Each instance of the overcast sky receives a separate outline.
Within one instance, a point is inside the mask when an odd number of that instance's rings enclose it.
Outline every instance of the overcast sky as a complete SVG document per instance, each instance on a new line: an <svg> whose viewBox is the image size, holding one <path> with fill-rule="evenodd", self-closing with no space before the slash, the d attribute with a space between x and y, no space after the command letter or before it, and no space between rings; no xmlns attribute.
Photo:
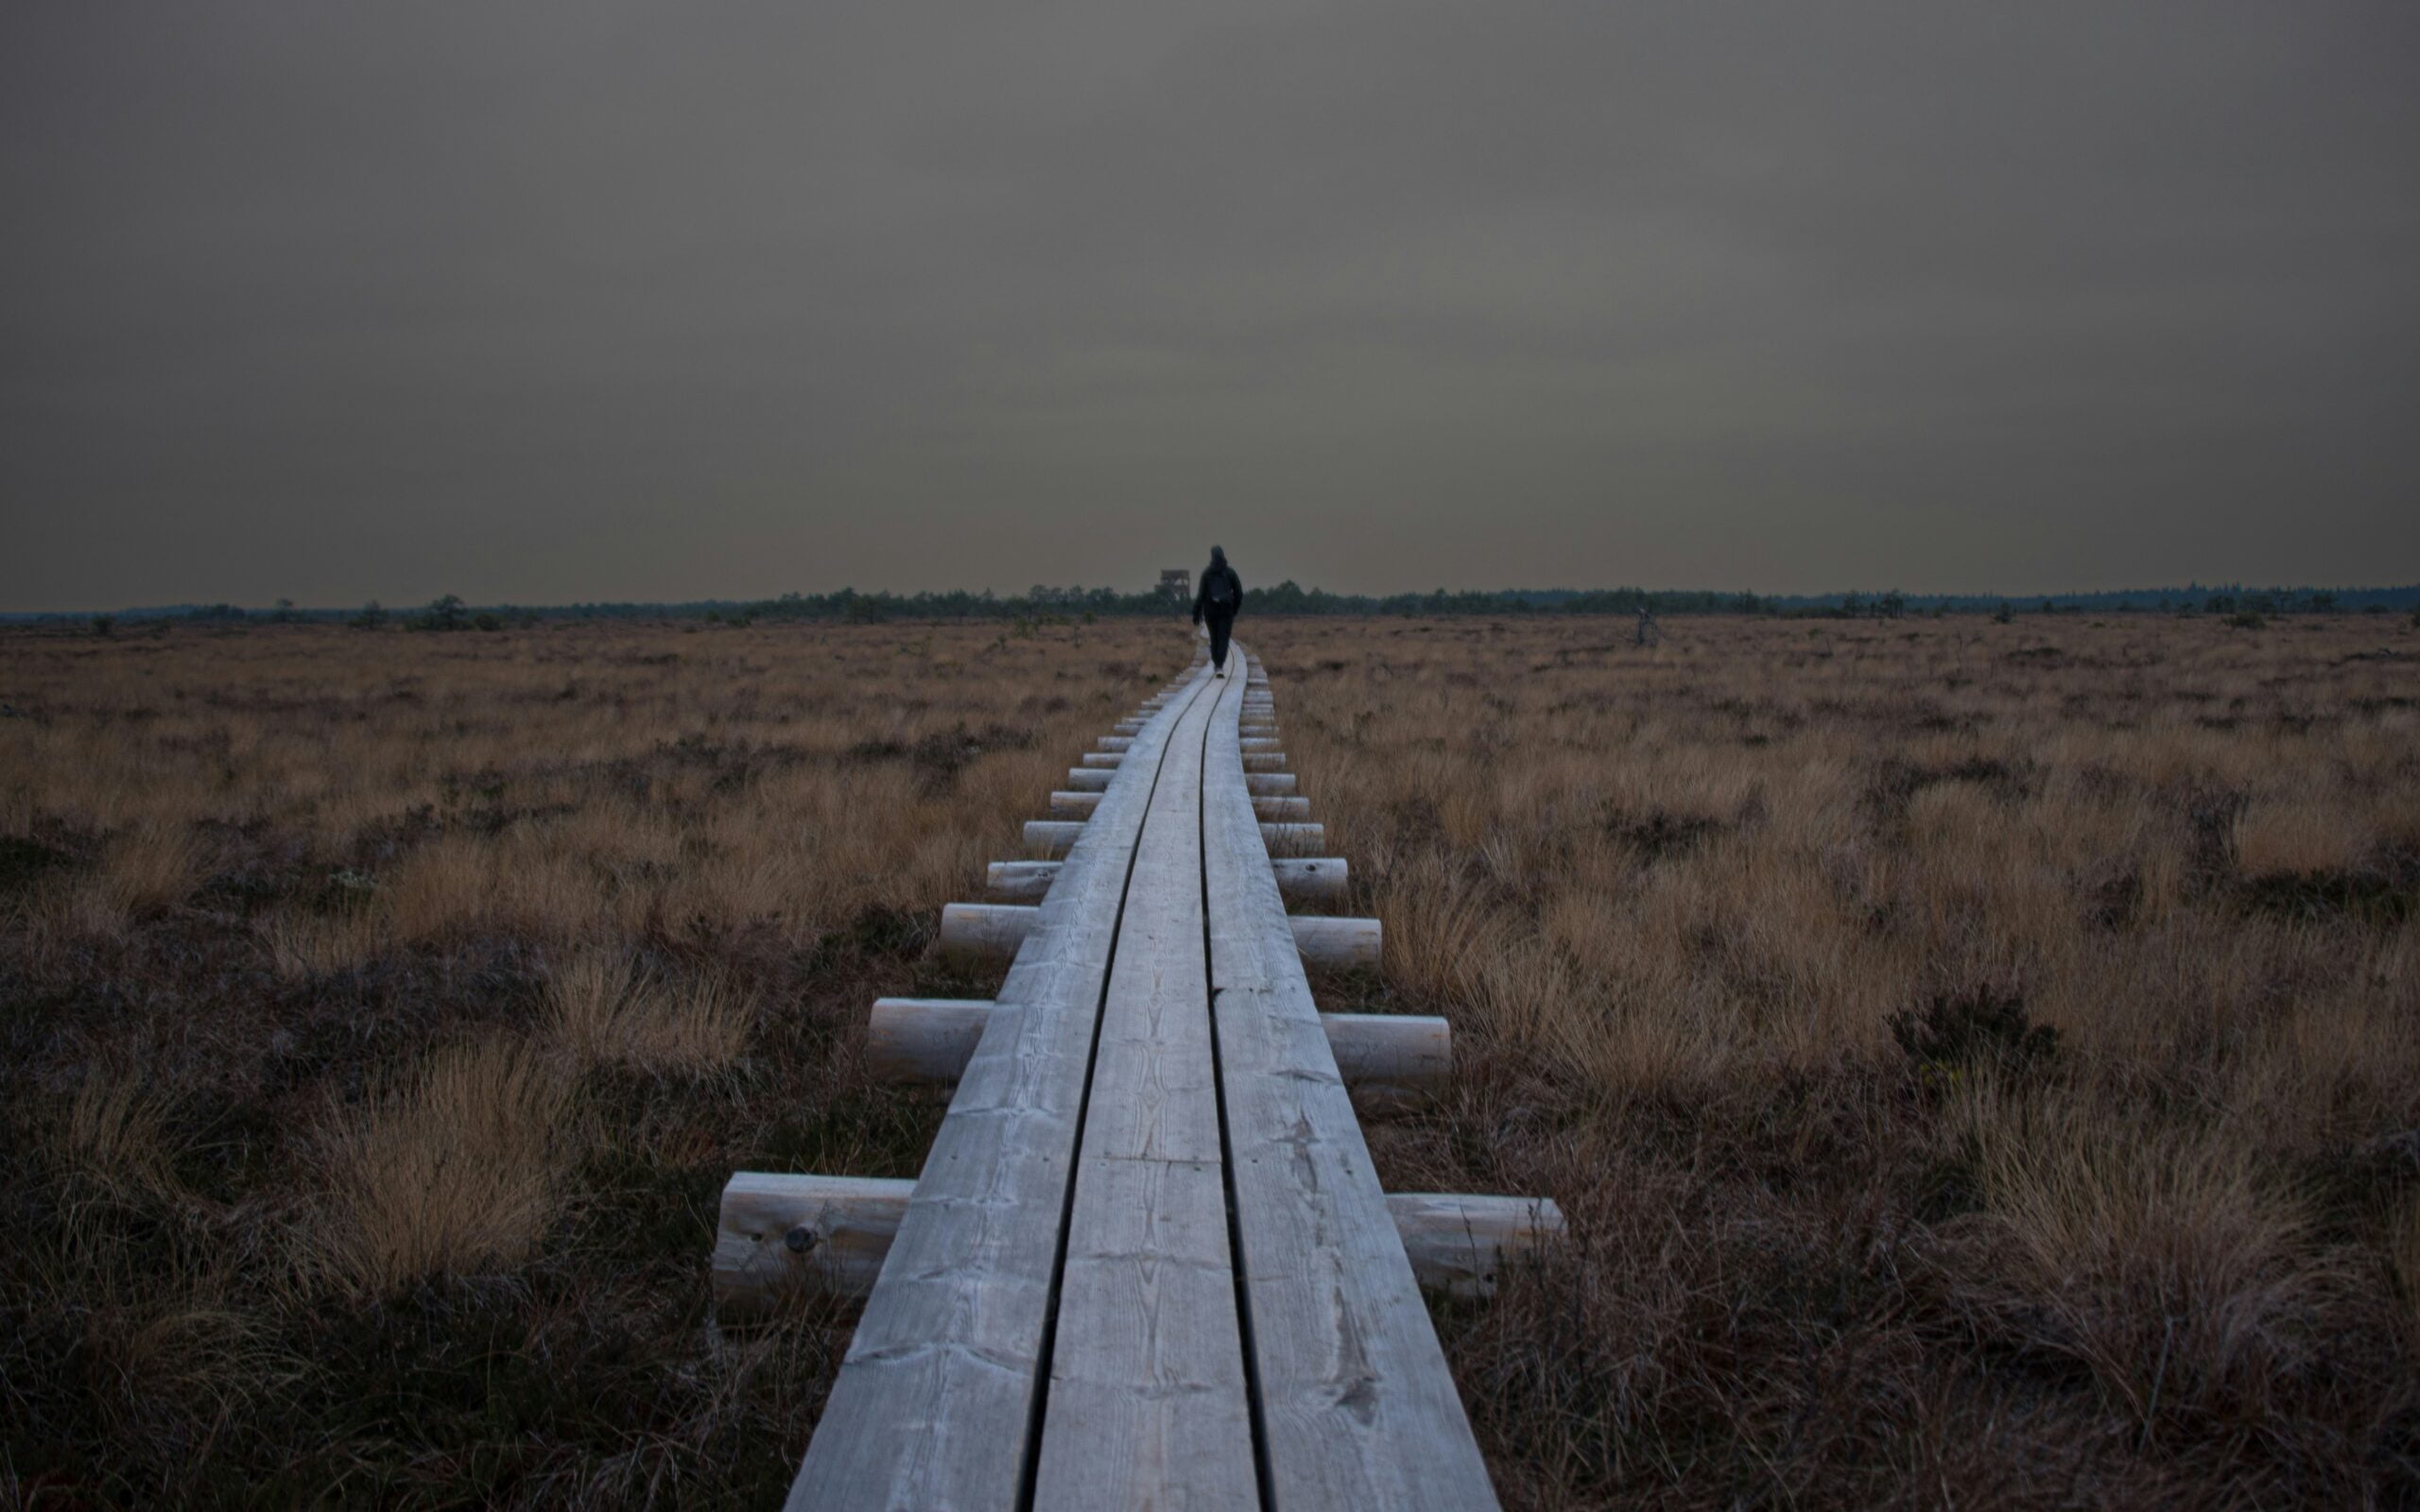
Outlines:
<svg viewBox="0 0 2420 1512"><path fill-rule="evenodd" d="M2407 0L2027 4L154 4L0 7L0 608L175 602L655 599L882 587L1140 584L1223 541L1249 583L1288 577L1340 589L1611 585L2017 591L2227 579L2348 584L2420 580L2420 9Z"/></svg>

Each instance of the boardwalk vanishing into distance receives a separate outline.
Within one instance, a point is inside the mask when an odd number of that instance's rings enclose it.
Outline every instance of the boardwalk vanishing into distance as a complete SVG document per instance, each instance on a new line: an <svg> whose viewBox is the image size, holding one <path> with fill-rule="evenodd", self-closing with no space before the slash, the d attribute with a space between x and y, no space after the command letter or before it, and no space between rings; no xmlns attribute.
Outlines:
<svg viewBox="0 0 2420 1512"><path fill-rule="evenodd" d="M1345 861L1313 854L1324 836L1287 770L1265 671L1236 646L1225 679L1199 661L1088 752L1027 838L1046 859L994 863L990 903L952 905L942 919L944 952L1008 967L992 1001L884 999L874 1005L868 1052L880 1074L956 1084L956 1094L916 1181L741 1172L726 1187L713 1267L719 1311L735 1319L797 1286L866 1297L859 1326L789 1497L791 1508L1489 1508L1497 1503L1422 1297L1423 1286L1483 1296L1504 1257L1561 1228L1549 1200L1382 1193L1356 1113L1415 1104L1447 1074L1450 1044L1443 1020L1319 1013L1303 964L1374 965L1377 921L1288 913L1343 898Z"/></svg>

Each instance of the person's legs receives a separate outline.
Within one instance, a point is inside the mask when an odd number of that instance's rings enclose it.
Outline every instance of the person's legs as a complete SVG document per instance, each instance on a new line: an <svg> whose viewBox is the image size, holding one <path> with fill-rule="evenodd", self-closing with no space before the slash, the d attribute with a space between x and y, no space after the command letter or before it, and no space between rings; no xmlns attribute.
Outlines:
<svg viewBox="0 0 2420 1512"><path fill-rule="evenodd" d="M1208 617L1213 662L1219 675L1223 675L1232 627L1232 616L1213 614Z"/></svg>

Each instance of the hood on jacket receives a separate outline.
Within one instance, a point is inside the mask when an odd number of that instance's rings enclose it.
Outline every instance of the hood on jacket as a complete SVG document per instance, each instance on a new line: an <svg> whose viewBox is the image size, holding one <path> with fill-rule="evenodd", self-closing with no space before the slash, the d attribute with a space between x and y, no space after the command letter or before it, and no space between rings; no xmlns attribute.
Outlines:
<svg viewBox="0 0 2420 1512"><path fill-rule="evenodd" d="M1226 558L1222 547L1214 545L1211 551L1211 565L1214 568L1226 566Z"/></svg>

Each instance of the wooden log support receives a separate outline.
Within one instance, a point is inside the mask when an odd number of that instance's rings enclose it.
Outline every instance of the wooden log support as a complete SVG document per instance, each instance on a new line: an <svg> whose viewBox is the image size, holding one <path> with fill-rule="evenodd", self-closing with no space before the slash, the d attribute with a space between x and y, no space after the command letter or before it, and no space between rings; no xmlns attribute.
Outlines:
<svg viewBox="0 0 2420 1512"><path fill-rule="evenodd" d="M1061 869L1061 862L1023 860L990 863L987 868L987 890L994 902L1039 904Z"/></svg>
<svg viewBox="0 0 2420 1512"><path fill-rule="evenodd" d="M1273 738L1239 738L1237 743L1240 750L1244 755L1277 753L1282 751L1281 742Z"/></svg>
<svg viewBox="0 0 2420 1512"><path fill-rule="evenodd" d="M1396 1111L1426 1106L1443 1091L1451 1074L1451 1027L1440 1017L1404 1015L1320 1014L1320 1019L1343 1082L1368 1109Z"/></svg>
<svg viewBox="0 0 2420 1512"><path fill-rule="evenodd" d="M743 1172L735 1175L724 1189L711 1271L718 1319L735 1325L761 1315L790 1293L856 1299L871 1290L914 1192L915 1180ZM1383 1200L1422 1290L1472 1299L1491 1296L1507 1266L1545 1250L1564 1233L1564 1217L1552 1199L1484 1194L1397 1194Z"/></svg>
<svg viewBox="0 0 2420 1512"><path fill-rule="evenodd" d="M1380 962L1382 928L1377 919L1291 916L1289 921L1297 949L1305 961L1325 970L1374 969ZM948 937L944 919L944 941Z"/></svg>
<svg viewBox="0 0 2420 1512"><path fill-rule="evenodd" d="M1391 1106L1425 1100L1443 1089L1451 1071L1451 1029L1443 1018L1407 1015L1322 1014L1320 1018L1347 1087L1374 1093ZM869 1017L866 1069L873 1080L890 1083L952 1083L959 1078L995 1005L989 1000L883 998L875 1000Z"/></svg>
<svg viewBox="0 0 2420 1512"><path fill-rule="evenodd" d="M1066 783L1068 790L1079 792L1105 792L1115 775L1114 770L1080 766L1069 769Z"/></svg>
<svg viewBox="0 0 2420 1512"><path fill-rule="evenodd" d="M1049 820L1026 821L1023 827L1023 839L1028 849L1045 858L1065 857L1084 830L1084 824L1080 821Z"/></svg>
<svg viewBox="0 0 2420 1512"><path fill-rule="evenodd" d="M1550 1198L1454 1194L1392 1194L1385 1200L1421 1288L1472 1300L1493 1297L1503 1271L1560 1240L1566 1228L1561 1207Z"/></svg>
<svg viewBox="0 0 2420 1512"><path fill-rule="evenodd" d="M1298 856L1316 855L1325 843L1323 825L1318 822L1301 823L1282 823L1263 822L1260 826L1264 843L1270 853Z"/></svg>
<svg viewBox="0 0 2420 1512"><path fill-rule="evenodd" d="M1049 812L1052 817L1063 819L1072 818L1080 819L1089 817L1098 806L1103 797L1102 792L1081 792L1067 790L1054 790L1049 797Z"/></svg>
<svg viewBox="0 0 2420 1512"><path fill-rule="evenodd" d="M1271 863L1283 900L1288 903L1318 905L1338 903L1345 897L1349 879L1347 862L1341 857L1273 857Z"/></svg>
<svg viewBox="0 0 2420 1512"><path fill-rule="evenodd" d="M1124 753L1129 751L1134 743L1132 736L1112 734L1099 737L1096 743L1101 752L1108 753Z"/></svg>
<svg viewBox="0 0 2420 1512"><path fill-rule="evenodd" d="M1309 799L1297 796L1269 796L1251 799L1254 813L1261 819L1273 821L1307 819L1310 810Z"/></svg>
<svg viewBox="0 0 2420 1512"><path fill-rule="evenodd" d="M1287 766L1287 760L1282 752L1247 753L1241 757L1243 768L1247 773L1260 773L1281 771Z"/></svg>
<svg viewBox="0 0 2420 1512"><path fill-rule="evenodd" d="M717 1311L736 1317L764 1310L789 1289L855 1297L870 1293L892 1244L912 1194L914 1181L743 1172L733 1175L723 1191L711 1272Z"/></svg>
<svg viewBox="0 0 2420 1512"><path fill-rule="evenodd" d="M866 1066L871 1079L886 1083L956 1083L964 1072L997 1005L991 999L879 998L873 1005L868 1025Z"/></svg>
<svg viewBox="0 0 2420 1512"><path fill-rule="evenodd" d="M1113 727L1113 733L1131 736L1140 731L1148 721L1144 718L1129 717L1118 720Z"/></svg>
<svg viewBox="0 0 2420 1512"><path fill-rule="evenodd" d="M1005 964L1012 960L1025 940L1038 925L1041 909L1033 905L953 902L944 906L941 917L940 950L944 959L961 967L982 967Z"/></svg>
<svg viewBox="0 0 2420 1512"><path fill-rule="evenodd" d="M1249 773L1246 780L1248 792L1255 797L1290 795L1296 790L1297 778L1293 773Z"/></svg>
<svg viewBox="0 0 2420 1512"><path fill-rule="evenodd" d="M1350 870L1343 857L1272 858L1282 898L1290 904L1314 906L1334 904L1345 897ZM1038 903L1046 893L1062 864L1051 860L992 862L987 871L987 888L994 903Z"/></svg>
<svg viewBox="0 0 2420 1512"><path fill-rule="evenodd" d="M1080 759L1082 766L1093 768L1114 769L1120 765L1123 760L1122 753L1108 751L1085 752Z"/></svg>

